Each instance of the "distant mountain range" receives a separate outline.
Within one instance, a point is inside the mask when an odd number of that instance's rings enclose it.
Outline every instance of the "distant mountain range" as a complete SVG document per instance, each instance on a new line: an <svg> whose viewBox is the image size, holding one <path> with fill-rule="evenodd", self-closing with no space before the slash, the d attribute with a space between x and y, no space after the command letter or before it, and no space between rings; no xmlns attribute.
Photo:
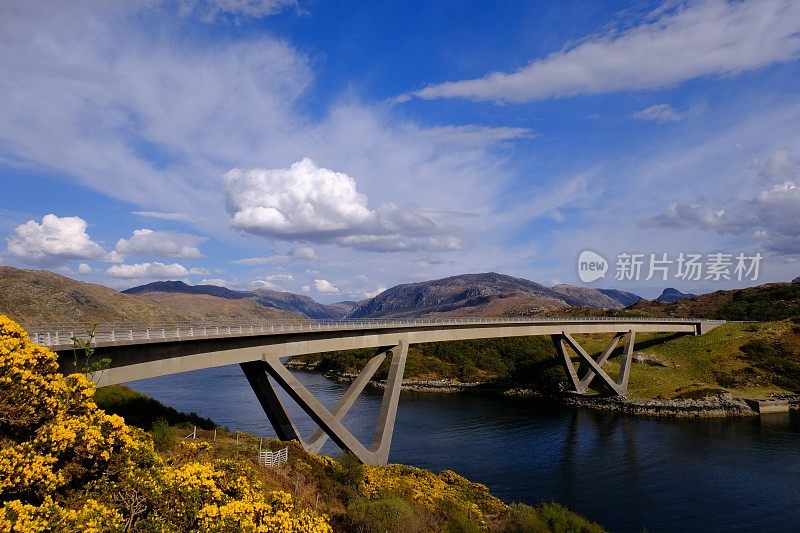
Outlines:
<svg viewBox="0 0 800 533"><path fill-rule="evenodd" d="M342 318L353 306L355 302L343 302L332 304L320 304L308 296L285 292L266 289L257 289L253 291L239 291L212 285L189 285L181 281L158 281L124 290L123 293L147 296L158 294L203 294L220 298L240 300L245 299L252 300L265 307L283 310L313 319L333 319ZM160 296L161 301L168 298L164 296Z"/></svg>
<svg viewBox="0 0 800 533"><path fill-rule="evenodd" d="M800 315L800 283L771 284L732 291L723 291L697 296L668 288L654 301L645 300L633 293L611 289L598 289L560 284L550 288L529 280L496 273L468 274L428 281L398 285L360 302L346 301L324 305L305 295L265 289L242 291L211 285L189 285L181 281L159 281L118 292L107 287L77 281L51 272L0 267L0 311L26 324L45 323L71 323L95 320L103 322L238 321L246 322L284 320L429 316L503 316L577 314L642 313L653 316L690 316L735 319L767 319Z"/></svg>

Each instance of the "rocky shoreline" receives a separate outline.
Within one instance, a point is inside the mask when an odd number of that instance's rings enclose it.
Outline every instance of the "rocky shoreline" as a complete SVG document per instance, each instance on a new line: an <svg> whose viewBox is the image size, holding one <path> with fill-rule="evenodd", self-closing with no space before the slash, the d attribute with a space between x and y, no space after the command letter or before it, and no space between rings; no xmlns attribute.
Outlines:
<svg viewBox="0 0 800 533"><path fill-rule="evenodd" d="M666 418L706 418L740 416L758 416L759 412L743 399L734 397L729 393L720 393L702 398L692 399L688 398L670 399L635 400L615 397L585 396L565 392L556 394L543 392L530 387L501 382L463 382L447 379L437 380L403 380L402 390L427 393L470 393L493 394L508 396L548 399L566 405L608 411L615 411L638 416ZM337 373L325 372L325 377L339 382L348 383L353 381L357 375L353 373ZM780 399L788 400L790 409L795 410L800 409L800 395L783 395ZM294 364L293 368L306 371L317 371L312 365ZM385 382L378 381L370 381L370 387L385 388Z"/></svg>

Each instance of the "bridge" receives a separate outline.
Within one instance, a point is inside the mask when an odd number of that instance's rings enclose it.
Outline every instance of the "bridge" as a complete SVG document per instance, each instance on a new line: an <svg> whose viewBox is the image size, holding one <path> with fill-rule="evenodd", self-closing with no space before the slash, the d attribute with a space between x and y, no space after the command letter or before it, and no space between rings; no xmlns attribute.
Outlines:
<svg viewBox="0 0 800 533"><path fill-rule="evenodd" d="M470 318L380 319L329 321L304 321L266 324L226 325L167 324L142 326L132 325L97 325L89 336L86 325L29 327L35 342L49 347L58 353L63 367L70 365L75 349L74 337L89 343L95 350L94 359L110 358L110 366L89 376L102 386L221 366L239 364L280 440L297 440L310 452L317 453L328 438L363 462L370 464L387 464L408 348L410 344L463 340L545 335L550 336L555 346L556 355L565 368L569 387L578 394L584 394L595 381L612 395L624 396L627 391L636 333L644 332L700 335L725 322L694 319L593 317L579 318ZM375 349L375 353L335 406L330 411L290 373L280 360L291 356L366 348ZM341 421L387 357L391 364L372 442L368 447L355 438ZM320 428L307 438L301 436L278 395L275 384L286 392ZM611 334L611 341L600 354L591 357L572 336L578 334ZM613 378L602 367L624 338L619 374ZM571 351L580 363L576 369Z"/></svg>

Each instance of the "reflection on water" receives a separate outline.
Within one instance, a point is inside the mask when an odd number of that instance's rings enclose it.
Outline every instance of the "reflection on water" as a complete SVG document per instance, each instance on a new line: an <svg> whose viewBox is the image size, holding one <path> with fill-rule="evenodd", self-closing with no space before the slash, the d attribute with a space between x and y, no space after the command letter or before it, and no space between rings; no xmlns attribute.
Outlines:
<svg viewBox="0 0 800 533"><path fill-rule="evenodd" d="M584 409L567 408L541 401L462 394L428 394L404 392L401 397L390 461L436 470L450 469L490 487L493 493L505 500L536 504L543 501L559 501L614 531L782 531L800 522L800 419L795 413L738 419L694 420L650 420ZM199 371L132 383L132 387L182 411L193 411L231 429L238 429L265 436L274 434L238 366ZM363 442L370 442L382 392L367 390L345 419L345 425ZM317 374L299 373L298 377L329 409L347 387L330 381ZM316 427L287 397L299 429L307 435ZM335 455L339 450L329 441L322 452Z"/></svg>

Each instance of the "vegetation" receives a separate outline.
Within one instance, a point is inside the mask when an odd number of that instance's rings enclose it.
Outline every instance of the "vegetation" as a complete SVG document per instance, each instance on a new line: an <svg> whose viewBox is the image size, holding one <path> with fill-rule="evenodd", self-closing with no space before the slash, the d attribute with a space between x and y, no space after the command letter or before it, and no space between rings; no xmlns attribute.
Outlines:
<svg viewBox="0 0 800 533"><path fill-rule="evenodd" d="M333 531L601 531L600 527L553 503L537 508L520 505L508 506L488 493L487 488L447 471L438 474L406 466L371 467L344 456L341 461L305 453L296 443L268 442L269 447L291 446L289 463L277 469L262 468L255 460L259 444L254 438L217 429L213 442L209 431L198 431L198 440L185 439L163 420L155 420L149 434L98 408L93 399L95 388L83 374L59 375L55 353L33 344L21 327L0 315L0 532L23 531L223 531L318 532Z"/></svg>
<svg viewBox="0 0 800 533"><path fill-rule="evenodd" d="M657 364L634 363L628 393L631 398L652 398L701 397L727 391L744 398L761 397L774 392L800 392L800 327L795 321L785 320L765 323L728 323L701 336L666 334L637 334L634 353ZM566 379L549 337L524 337L520 338L494 339L411 345L404 378L419 380L447 379L462 382L504 382L513 386L522 385L544 392L556 391ZM307 363L317 365L320 370L341 373L356 373L375 352L368 350L355 350L300 357ZM610 340L610 335L576 335L576 340L592 355L600 354ZM618 371L622 342L606 365L606 369L612 376ZM376 374L376 379L384 379L388 372L388 360Z"/></svg>
<svg viewBox="0 0 800 533"><path fill-rule="evenodd" d="M412 345L409 350L404 376L408 379L454 379L464 382L499 380L536 385L540 389L556 389L563 376L563 372L553 356L553 345L548 337L519 337L513 338L446 342ZM358 372L375 353L371 350L354 350L304 356L299 359L318 365L319 370L338 372ZM388 375L389 362L385 361L376 374L376 378L383 379Z"/></svg>
<svg viewBox="0 0 800 533"><path fill-rule="evenodd" d="M214 422L210 419L201 417L193 412L188 414L180 412L152 398L121 385L113 385L97 389L94 396L95 403L107 413L118 415L125 419L127 423L147 430L151 429L156 421L161 420L172 426L179 425L190 427L195 426L199 428L208 430L216 428Z"/></svg>

